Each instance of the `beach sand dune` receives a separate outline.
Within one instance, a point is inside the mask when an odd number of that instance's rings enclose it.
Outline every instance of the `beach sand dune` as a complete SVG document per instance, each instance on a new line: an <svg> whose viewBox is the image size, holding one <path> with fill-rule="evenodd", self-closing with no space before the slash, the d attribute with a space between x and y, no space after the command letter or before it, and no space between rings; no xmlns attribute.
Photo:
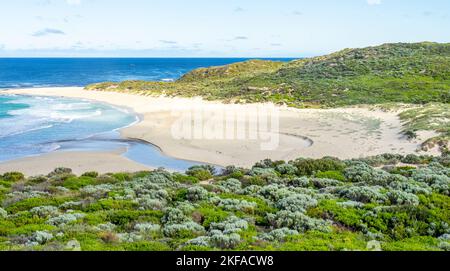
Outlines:
<svg viewBox="0 0 450 271"><path fill-rule="evenodd" d="M141 116L141 122L120 131L124 138L144 140L158 146L166 155L178 158L226 166L233 165L249 167L258 161L268 158L275 160L290 160L300 157L317 158L331 156L343 159L365 157L385 153L397 153L404 154L415 153L420 143L427 138L421 138L411 141L401 135L402 126L396 112L387 112L372 110L368 108L310 109L295 109L276 106L279 124L277 132L278 144L275 149L262 150L261 144L266 143L267 139L211 139L199 138L181 139L174 137L174 126L183 114L204 108L208 114L202 114L208 122L208 116L213 117L214 111L231 109L238 115L244 115L254 109L256 105L224 105L219 102L208 102L198 98L181 98L153 97L114 92L87 91L80 88L43 88L41 89L17 89L5 91L10 94L53 96L88 99L131 109ZM60 166L62 160L69 167L86 170L90 167L80 166L80 161L86 160L87 154L68 155L59 153L19 160L2 165L0 171L20 169L24 171L26 166L19 167L18 165L31 165L48 170L53 166ZM131 161L124 162L120 153L90 153L92 170L112 171L135 170L143 167ZM192 124L193 134L197 126Z"/></svg>

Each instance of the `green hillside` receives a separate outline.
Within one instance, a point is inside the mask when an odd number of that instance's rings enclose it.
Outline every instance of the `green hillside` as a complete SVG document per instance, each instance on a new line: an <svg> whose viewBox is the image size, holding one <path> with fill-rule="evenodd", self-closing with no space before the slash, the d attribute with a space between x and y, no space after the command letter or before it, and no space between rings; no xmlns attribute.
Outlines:
<svg viewBox="0 0 450 271"><path fill-rule="evenodd" d="M171 96L202 96L207 99L219 99L231 102L262 102L269 101L296 107L331 107L360 104L376 104L394 102L421 104L432 102L450 102L450 44L427 43L409 44L405 43L389 44L359 49L346 49L339 52L324 56L292 61L287 63L257 60L253 60L224 66L198 69L186 74L176 82L158 82L128 81L120 83L105 83L90 85L87 89L141 92L145 94L158 95L163 94Z"/></svg>

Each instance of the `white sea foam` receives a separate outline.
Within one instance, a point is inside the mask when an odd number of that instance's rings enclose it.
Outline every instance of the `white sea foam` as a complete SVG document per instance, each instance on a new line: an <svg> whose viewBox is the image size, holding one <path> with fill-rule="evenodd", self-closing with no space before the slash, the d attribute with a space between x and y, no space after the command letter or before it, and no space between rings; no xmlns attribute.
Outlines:
<svg viewBox="0 0 450 271"><path fill-rule="evenodd" d="M94 105L87 102L69 101L46 97L24 97L15 101L7 102L11 104L26 104L28 108L12 110L7 112L11 117L0 122L0 137L12 136L26 133L34 131L52 128L55 125L63 123L70 123L76 120L95 118L103 114L102 110Z"/></svg>

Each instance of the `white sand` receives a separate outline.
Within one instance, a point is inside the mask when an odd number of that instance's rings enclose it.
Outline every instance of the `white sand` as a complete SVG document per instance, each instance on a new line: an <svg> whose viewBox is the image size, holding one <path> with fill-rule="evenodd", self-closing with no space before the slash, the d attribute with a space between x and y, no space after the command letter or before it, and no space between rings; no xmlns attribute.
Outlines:
<svg viewBox="0 0 450 271"><path fill-rule="evenodd" d="M56 96L87 99L133 109L137 113L142 116L142 122L120 131L123 137L148 141L160 147L165 154L173 157L221 165L235 165L248 167L263 159L269 158L275 160L288 160L300 157L319 158L326 156L332 156L344 159L363 157L385 153L398 153L402 154L415 153L420 143L427 138L419 138L413 141L409 141L401 135L401 124L396 112L373 111L367 108L311 109L297 109L277 107L279 114L279 145L276 149L268 151L261 150L261 143L268 141L247 139L242 140L190 139L179 140L173 137L172 130L173 126L180 117L179 113L192 112L191 108L210 110L203 117L212 118L214 111L232 108L238 114L244 115L253 109L256 105L224 105L218 102L209 102L199 99L152 97L114 92L85 91L81 88L43 88L41 89L17 89L4 91L9 94ZM76 158L68 155L59 158L75 163ZM48 162L45 155L40 158L31 158L44 163ZM91 168L98 168L98 163ZM433 136L427 132L426 137ZM116 170L113 166L109 170Z"/></svg>
<svg viewBox="0 0 450 271"><path fill-rule="evenodd" d="M71 168L73 172L78 175L91 171L96 171L102 174L120 172L135 172L143 170L149 170L149 168L143 165L138 164L121 156L122 151L113 151L111 152L56 152L39 156L25 158L0 164L0 173L15 171L21 172L27 176L46 175L58 167L62 167Z"/></svg>

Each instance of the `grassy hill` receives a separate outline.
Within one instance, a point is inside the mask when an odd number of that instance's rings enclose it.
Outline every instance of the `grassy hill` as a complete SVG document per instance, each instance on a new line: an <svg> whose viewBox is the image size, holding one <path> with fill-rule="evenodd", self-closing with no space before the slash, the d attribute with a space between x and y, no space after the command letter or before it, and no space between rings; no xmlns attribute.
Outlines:
<svg viewBox="0 0 450 271"><path fill-rule="evenodd" d="M86 89L125 91L139 92L144 94L157 95L163 94L171 96L200 96L212 100L218 99L233 102L272 102L297 107L331 107L360 104L376 104L394 102L421 104L432 102L450 102L450 44L442 44L425 42L410 44L405 43L389 44L359 49L347 49L329 55L292 61L287 63L257 60L253 60L219 67L201 68L188 73L175 82L159 82L127 81L119 83L110 82L91 85Z"/></svg>

